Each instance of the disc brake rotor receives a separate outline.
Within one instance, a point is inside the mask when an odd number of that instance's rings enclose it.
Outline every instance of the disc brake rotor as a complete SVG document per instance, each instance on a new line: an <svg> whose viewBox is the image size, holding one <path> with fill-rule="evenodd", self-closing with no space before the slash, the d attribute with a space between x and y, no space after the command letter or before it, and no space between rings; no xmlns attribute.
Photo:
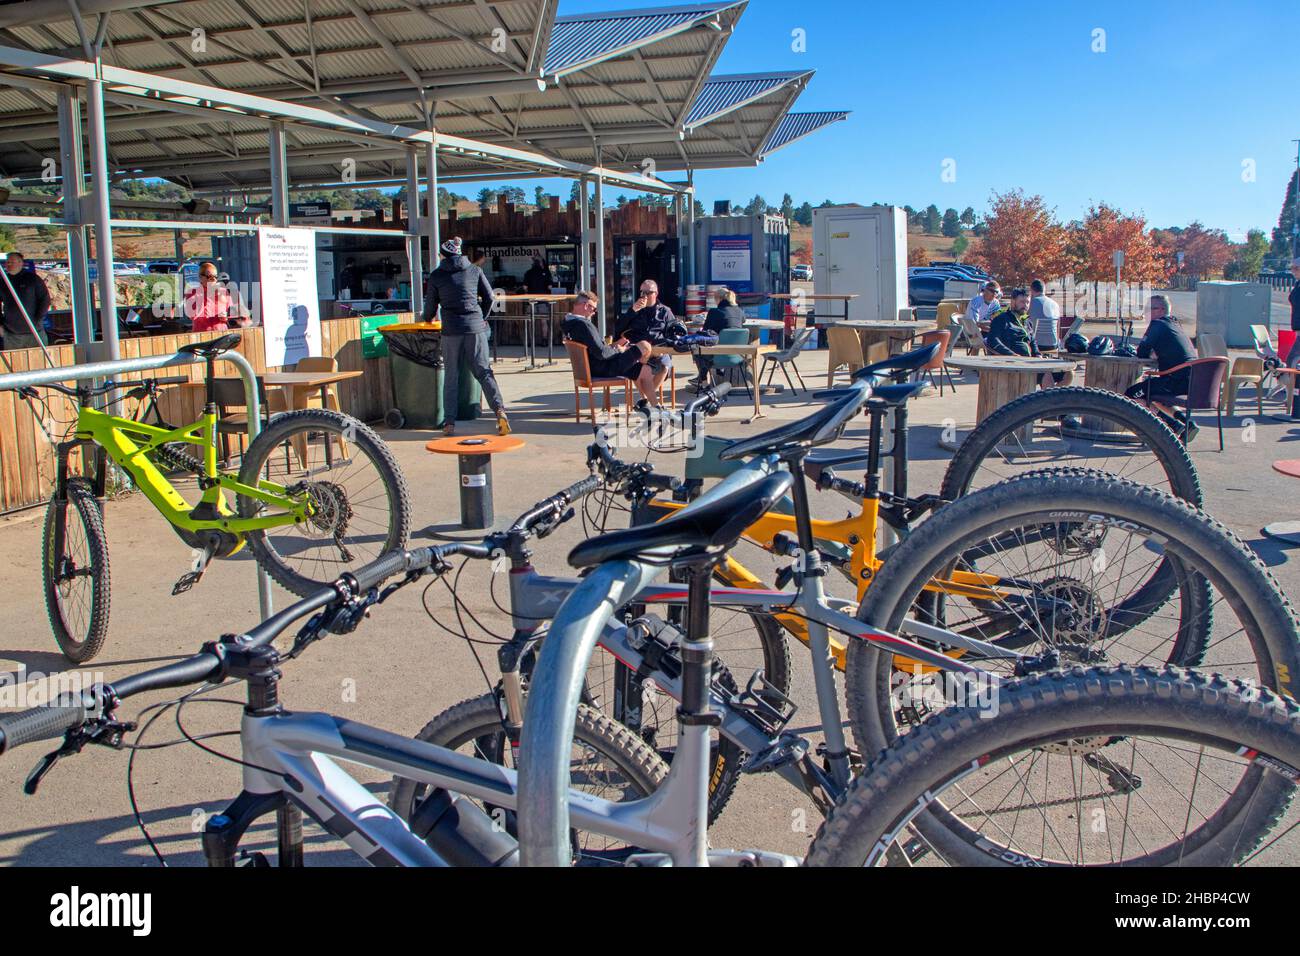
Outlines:
<svg viewBox="0 0 1300 956"><path fill-rule="evenodd" d="M1045 581L1035 589L1036 597L1048 606L1041 622L1049 643L1064 650L1071 645L1090 645L1102 639L1107 631L1107 610L1094 590L1075 578L1062 576Z"/></svg>

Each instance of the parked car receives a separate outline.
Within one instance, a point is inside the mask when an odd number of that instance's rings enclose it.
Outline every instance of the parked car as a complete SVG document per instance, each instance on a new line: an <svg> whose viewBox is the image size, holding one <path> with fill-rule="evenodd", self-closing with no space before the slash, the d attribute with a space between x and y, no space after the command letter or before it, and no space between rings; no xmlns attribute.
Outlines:
<svg viewBox="0 0 1300 956"><path fill-rule="evenodd" d="M796 264L791 267L790 277L794 281L811 281L813 278L813 271L811 265L805 264Z"/></svg>
<svg viewBox="0 0 1300 956"><path fill-rule="evenodd" d="M908 279L908 305L915 307L935 307L944 297L944 293L947 277L943 275L910 275Z"/></svg>

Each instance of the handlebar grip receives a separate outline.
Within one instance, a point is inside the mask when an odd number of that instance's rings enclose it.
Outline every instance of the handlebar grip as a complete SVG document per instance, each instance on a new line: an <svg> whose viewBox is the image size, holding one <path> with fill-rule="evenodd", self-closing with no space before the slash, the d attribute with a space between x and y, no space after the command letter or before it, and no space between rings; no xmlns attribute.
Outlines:
<svg viewBox="0 0 1300 956"><path fill-rule="evenodd" d="M408 570L412 562L412 555L407 551L399 549L388 552L372 562L352 572L351 576L355 579L360 590L365 591L382 583L390 577Z"/></svg>
<svg viewBox="0 0 1300 956"><path fill-rule="evenodd" d="M62 737L65 732L85 722L88 711L81 701L73 703L63 703L32 708L23 712L0 714L0 753L27 743Z"/></svg>
<svg viewBox="0 0 1300 956"><path fill-rule="evenodd" d="M572 503L599 489L602 485L601 478L591 475L565 488L560 494L566 498L568 502Z"/></svg>
<svg viewBox="0 0 1300 956"><path fill-rule="evenodd" d="M190 380L188 376L180 375L172 376L154 378L153 380L156 385L168 385L188 383Z"/></svg>

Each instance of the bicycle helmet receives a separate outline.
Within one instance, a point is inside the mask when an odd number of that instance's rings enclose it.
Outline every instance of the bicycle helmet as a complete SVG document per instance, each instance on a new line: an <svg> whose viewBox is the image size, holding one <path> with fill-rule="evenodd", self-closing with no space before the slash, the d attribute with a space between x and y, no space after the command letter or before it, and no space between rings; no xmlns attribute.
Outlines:
<svg viewBox="0 0 1300 956"><path fill-rule="evenodd" d="M1122 357L1137 357L1137 350L1135 346L1127 342L1114 349L1114 355Z"/></svg>
<svg viewBox="0 0 1300 956"><path fill-rule="evenodd" d="M1088 352L1088 340L1081 334L1076 332L1068 335L1064 341L1064 347L1067 352L1075 354L1082 354Z"/></svg>
<svg viewBox="0 0 1300 956"><path fill-rule="evenodd" d="M1088 355L1100 356L1111 355L1114 350L1111 338L1103 335L1094 337L1088 344L1087 351Z"/></svg>

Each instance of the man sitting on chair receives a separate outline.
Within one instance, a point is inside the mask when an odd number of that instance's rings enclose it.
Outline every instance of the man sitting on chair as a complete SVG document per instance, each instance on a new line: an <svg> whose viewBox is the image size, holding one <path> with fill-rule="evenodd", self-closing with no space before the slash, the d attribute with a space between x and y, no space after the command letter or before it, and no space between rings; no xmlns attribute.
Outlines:
<svg viewBox="0 0 1300 956"><path fill-rule="evenodd" d="M1161 293L1150 297L1147 310L1150 321L1144 336L1137 346L1137 355L1141 358L1156 357L1157 371L1162 372L1197 359L1196 351L1178 319L1170 314L1169 298ZM1160 397L1186 395L1190 386L1190 369L1185 368L1170 375L1161 375L1142 380L1127 389L1125 395L1140 402L1149 402L1152 408L1176 432L1181 432L1187 414L1161 402ZM1187 441L1190 442L1198 430L1196 424L1188 423Z"/></svg>
<svg viewBox="0 0 1300 956"><path fill-rule="evenodd" d="M580 291L576 295L572 312L565 317L561 327L565 337L585 347L592 378L623 378L634 381L643 398L654 404L654 378L648 364L651 354L651 344L646 341L639 341L622 348L604 343L591 319L596 311L598 299L594 292Z"/></svg>
<svg viewBox="0 0 1300 956"><path fill-rule="evenodd" d="M622 317L616 331L616 345L623 347L632 342L647 342L653 345L666 344L666 328L676 320L672 311L659 300L659 287L654 279L644 279L639 286L639 296L628 313ZM647 364L653 375L654 395L671 370L671 359L667 356L657 356L649 359Z"/></svg>

